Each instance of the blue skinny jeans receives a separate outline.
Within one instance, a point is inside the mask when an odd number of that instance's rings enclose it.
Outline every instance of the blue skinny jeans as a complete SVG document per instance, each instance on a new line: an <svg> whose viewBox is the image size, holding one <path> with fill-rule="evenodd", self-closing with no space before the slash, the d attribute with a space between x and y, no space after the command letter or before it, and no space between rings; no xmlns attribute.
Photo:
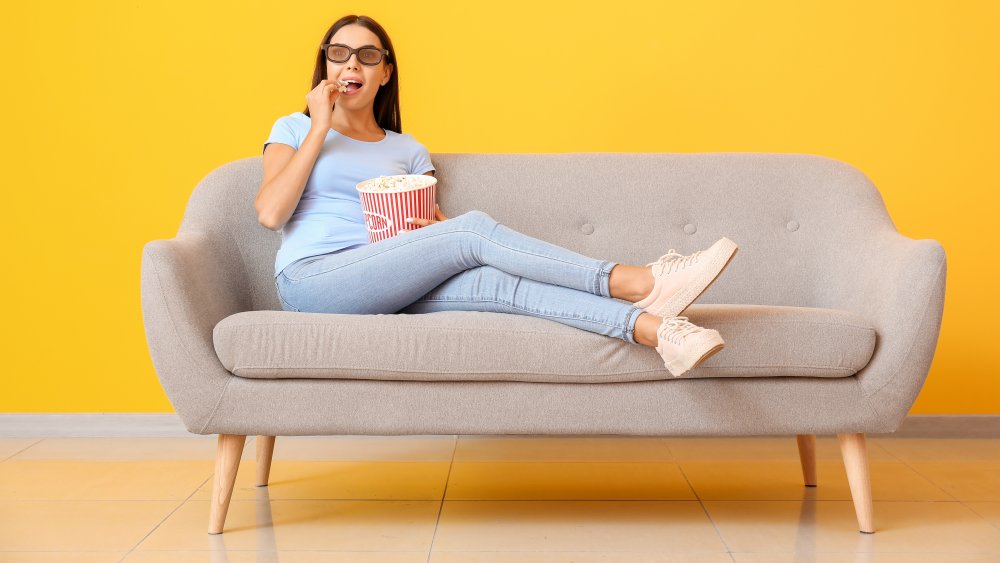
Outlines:
<svg viewBox="0 0 1000 563"><path fill-rule="evenodd" d="M274 280L283 310L289 311L350 314L415 314L442 311L483 311L536 316L636 344L634 337L635 323L642 309L611 297L609 286L610 272L617 262L594 259L505 227L483 212L476 210L370 244L301 259L285 267Z"/></svg>

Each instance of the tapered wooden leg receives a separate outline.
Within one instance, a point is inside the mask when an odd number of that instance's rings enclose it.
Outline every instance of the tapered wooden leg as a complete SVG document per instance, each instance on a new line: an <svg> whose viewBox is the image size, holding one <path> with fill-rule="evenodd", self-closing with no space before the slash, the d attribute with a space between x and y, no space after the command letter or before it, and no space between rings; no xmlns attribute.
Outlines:
<svg viewBox="0 0 1000 563"><path fill-rule="evenodd" d="M860 530L863 533L874 533L873 516L873 510L870 481L868 457L864 433L838 433L838 438Z"/></svg>
<svg viewBox="0 0 1000 563"><path fill-rule="evenodd" d="M815 487L817 482L816 473L816 439L815 435L807 434L809 435L798 434L797 439L798 449L803 475L805 486L811 487Z"/></svg>
<svg viewBox="0 0 1000 563"><path fill-rule="evenodd" d="M244 435L237 435L219 434L217 446L217 454L210 509L209 534L218 534L222 533L230 502L246 438Z"/></svg>
<svg viewBox="0 0 1000 563"><path fill-rule="evenodd" d="M256 460L257 464L256 477L256 486L260 487L268 485L269 474L275 441L275 437L258 435L256 438Z"/></svg>

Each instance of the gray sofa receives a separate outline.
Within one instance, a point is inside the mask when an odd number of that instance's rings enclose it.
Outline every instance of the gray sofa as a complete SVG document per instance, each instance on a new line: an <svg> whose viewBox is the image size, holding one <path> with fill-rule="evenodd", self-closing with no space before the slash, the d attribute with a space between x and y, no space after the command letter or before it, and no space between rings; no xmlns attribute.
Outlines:
<svg viewBox="0 0 1000 563"><path fill-rule="evenodd" d="M688 254L726 236L740 244L740 252L713 285L684 313L694 323L721 331L727 348L680 378L671 377L655 350L539 318L477 311L453 311L419 315L340 315L282 311L274 285L273 264L281 235L259 225L252 204L263 177L260 156L231 162L211 172L193 191L176 238L146 243L142 258L142 311L151 358L166 393L190 433L220 435L208 532L221 534L246 436L257 435L257 485L266 486L275 436L482 434L684 436L796 436L806 486L815 486L815 434L837 434L861 531L874 533L865 433L896 431L919 393L933 357L943 309L946 267L944 248L935 240L914 240L897 233L876 187L859 170L834 159L804 154L709 153L698 154L574 153L566 154L435 154L441 208L450 218L476 209L519 231L594 257L630 264L650 263L671 247Z"/></svg>

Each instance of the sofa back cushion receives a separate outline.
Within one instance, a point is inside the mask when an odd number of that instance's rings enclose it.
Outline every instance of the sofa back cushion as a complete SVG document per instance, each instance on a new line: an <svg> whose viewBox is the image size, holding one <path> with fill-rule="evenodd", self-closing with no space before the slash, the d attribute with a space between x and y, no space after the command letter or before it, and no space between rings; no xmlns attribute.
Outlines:
<svg viewBox="0 0 1000 563"><path fill-rule="evenodd" d="M878 190L860 171L840 161L810 154L716 153L689 154L646 153L480 154L432 153L439 181L438 203L449 218L478 208L510 228L592 257L632 264L650 263L671 248L686 254L705 247L724 235L740 244L740 252L721 277L700 297L698 303L726 303L843 308L843 294L850 291L852 254L874 230L895 230ZM219 253L237 254L244 271L237 272L254 310L281 310L273 284L273 265L281 235L258 224L253 202L263 177L261 156L231 162L209 173L197 186L190 199L180 230L192 229L212 233Z"/></svg>

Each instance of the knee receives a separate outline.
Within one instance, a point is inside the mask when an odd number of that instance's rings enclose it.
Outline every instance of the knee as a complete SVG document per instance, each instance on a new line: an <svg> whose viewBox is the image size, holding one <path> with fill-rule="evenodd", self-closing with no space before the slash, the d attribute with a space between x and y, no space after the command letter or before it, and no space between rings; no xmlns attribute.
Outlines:
<svg viewBox="0 0 1000 563"><path fill-rule="evenodd" d="M479 226L491 226L497 223L491 216L484 212L479 210L471 210L455 218L474 227Z"/></svg>

